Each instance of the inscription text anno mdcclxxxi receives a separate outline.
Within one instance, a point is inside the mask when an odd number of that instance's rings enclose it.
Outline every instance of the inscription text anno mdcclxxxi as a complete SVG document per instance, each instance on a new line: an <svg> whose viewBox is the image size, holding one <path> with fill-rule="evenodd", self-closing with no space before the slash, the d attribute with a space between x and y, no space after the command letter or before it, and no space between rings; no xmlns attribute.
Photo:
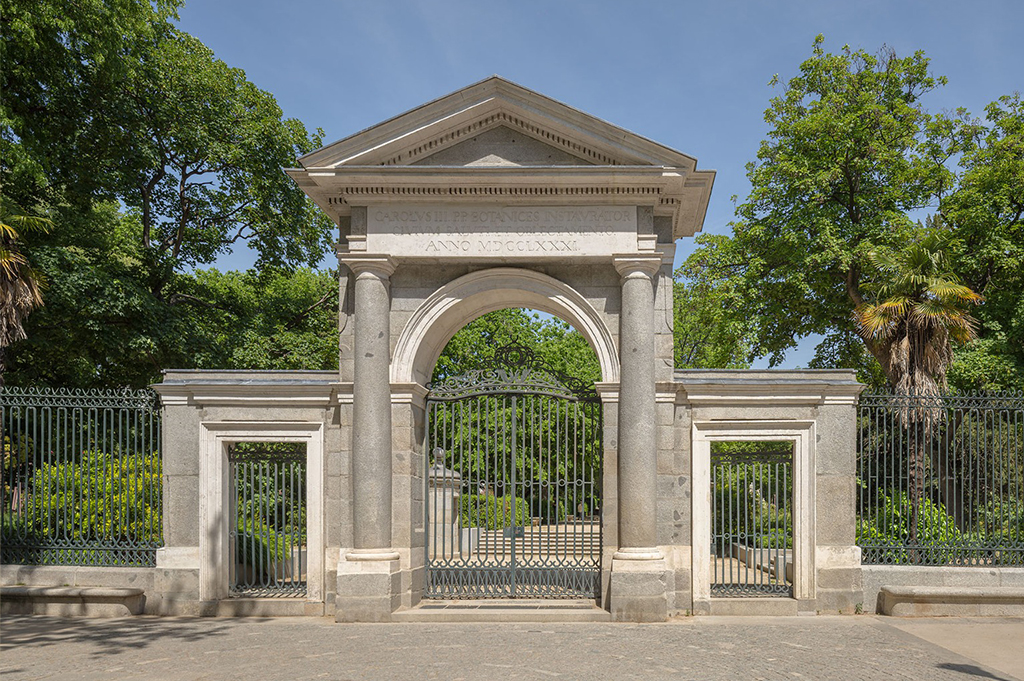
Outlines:
<svg viewBox="0 0 1024 681"><path fill-rule="evenodd" d="M599 206L533 207L439 207L435 206L383 205L368 208L367 247L369 251L409 257L476 256L506 257L583 256L636 251L636 207Z"/></svg>

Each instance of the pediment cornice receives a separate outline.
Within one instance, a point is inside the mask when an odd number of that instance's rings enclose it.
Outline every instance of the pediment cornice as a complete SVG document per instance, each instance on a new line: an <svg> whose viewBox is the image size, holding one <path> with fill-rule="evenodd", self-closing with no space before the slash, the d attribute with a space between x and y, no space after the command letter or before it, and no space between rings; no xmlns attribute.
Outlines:
<svg viewBox="0 0 1024 681"><path fill-rule="evenodd" d="M715 171L697 171L695 159L496 76L412 110L300 158L301 168L286 170L302 189L336 221L349 214L351 206L378 203L470 201L532 204L633 204L653 207L657 215L672 215L676 239L701 230ZM504 127L579 159L588 165L456 166L411 164L429 163L431 156L499 127Z"/></svg>
<svg viewBox="0 0 1024 681"><path fill-rule="evenodd" d="M653 165L695 170L696 159L499 77L495 76L428 103L301 157L298 162L304 167L335 167L343 165L406 165L485 130L504 125L552 146L584 158L597 165Z"/></svg>

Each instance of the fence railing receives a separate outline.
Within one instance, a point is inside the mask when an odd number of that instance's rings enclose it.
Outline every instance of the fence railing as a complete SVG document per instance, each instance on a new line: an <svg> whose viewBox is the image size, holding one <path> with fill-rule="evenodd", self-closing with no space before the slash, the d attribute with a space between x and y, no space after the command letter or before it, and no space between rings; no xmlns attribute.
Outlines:
<svg viewBox="0 0 1024 681"><path fill-rule="evenodd" d="M156 395L149 391L93 391L4 387L0 389L0 438L3 447L0 480L0 511L3 520L0 541L0 562L11 564L122 566L155 566L155 550L161 546L162 496L160 438L160 414Z"/></svg>
<svg viewBox="0 0 1024 681"><path fill-rule="evenodd" d="M865 564L896 564L986 566L1012 565L1024 567L1024 393L956 393L930 397L889 394L865 394L859 399L858 480L859 484L857 538Z"/></svg>

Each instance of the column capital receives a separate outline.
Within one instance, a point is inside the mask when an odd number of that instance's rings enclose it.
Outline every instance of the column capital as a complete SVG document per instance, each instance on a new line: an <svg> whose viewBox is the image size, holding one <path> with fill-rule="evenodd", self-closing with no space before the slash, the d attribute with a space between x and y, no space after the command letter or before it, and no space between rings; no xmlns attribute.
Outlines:
<svg viewBox="0 0 1024 681"><path fill-rule="evenodd" d="M339 264L347 266L357 277L367 274L383 279L389 279L396 269L396 263L390 256L373 254L356 254L348 253L343 256L339 255Z"/></svg>
<svg viewBox="0 0 1024 681"><path fill-rule="evenodd" d="M641 254L617 255L613 256L613 263L623 280L636 276L653 277L661 268L663 261L662 254L657 253Z"/></svg>

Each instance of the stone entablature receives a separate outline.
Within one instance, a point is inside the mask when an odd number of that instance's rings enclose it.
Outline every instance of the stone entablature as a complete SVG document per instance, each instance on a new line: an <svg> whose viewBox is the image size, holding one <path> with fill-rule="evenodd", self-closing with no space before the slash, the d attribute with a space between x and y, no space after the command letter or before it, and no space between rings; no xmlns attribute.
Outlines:
<svg viewBox="0 0 1024 681"><path fill-rule="evenodd" d="M605 259L608 253L631 252L638 250L636 209L630 206L467 206L457 210L447 206L384 204L368 206L365 242L349 237L349 249L354 252L363 246L368 252L385 253L400 259L442 259L451 257L504 260L550 258L576 258Z"/></svg>

